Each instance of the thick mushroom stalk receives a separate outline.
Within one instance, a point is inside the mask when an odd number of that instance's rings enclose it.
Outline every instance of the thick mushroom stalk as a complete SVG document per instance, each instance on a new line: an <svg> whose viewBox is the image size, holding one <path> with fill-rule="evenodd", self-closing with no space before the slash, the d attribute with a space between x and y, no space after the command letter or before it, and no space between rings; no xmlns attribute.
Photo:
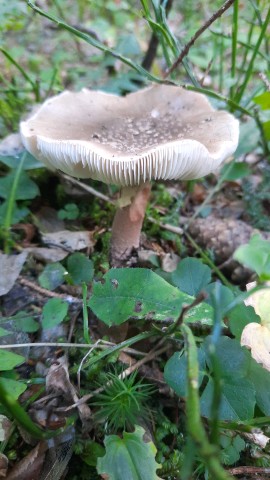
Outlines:
<svg viewBox="0 0 270 480"><path fill-rule="evenodd" d="M131 188L129 187L123 189L121 197L124 198L129 197L130 201L129 205L119 207L115 215L112 227L112 233L110 251L110 263L112 267L122 267L132 263L132 256L135 250L138 250L140 243L140 236L145 213L151 190L151 186L149 182Z"/></svg>

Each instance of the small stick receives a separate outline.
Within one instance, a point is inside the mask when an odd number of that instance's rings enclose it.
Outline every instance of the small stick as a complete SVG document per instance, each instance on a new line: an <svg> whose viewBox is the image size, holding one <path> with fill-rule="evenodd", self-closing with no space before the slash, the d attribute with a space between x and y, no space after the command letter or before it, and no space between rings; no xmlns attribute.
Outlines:
<svg viewBox="0 0 270 480"><path fill-rule="evenodd" d="M208 20L204 23L190 40L184 47L178 57L169 69L166 70L164 76L163 74L163 79L166 79L178 66L182 61L183 59L188 53L191 47L195 42L214 21L218 18L222 16L225 11L233 4L235 0L227 0Z"/></svg>
<svg viewBox="0 0 270 480"><path fill-rule="evenodd" d="M230 474L235 475L251 475L259 473L266 474L270 474L270 468L259 467L245 466L241 466L239 467L235 467L227 470Z"/></svg>
<svg viewBox="0 0 270 480"><path fill-rule="evenodd" d="M86 184L79 181L74 178L60 172L59 171L59 176L72 184L77 186L84 190L100 199L105 201L113 205L115 204L109 197L105 195Z"/></svg>
<svg viewBox="0 0 270 480"><path fill-rule="evenodd" d="M74 297L70 295L59 294L43 288L28 280L23 278L24 277L19 276L19 283L24 286L28 287L36 291L42 295L49 297L56 298L60 298L70 303L82 303L82 300L78 298Z"/></svg>
<svg viewBox="0 0 270 480"><path fill-rule="evenodd" d="M177 226L172 225L165 223L159 222L161 221L156 220L152 217L151 216L147 216L147 220L148 220L152 223L157 225L162 229L181 235L183 234L183 229Z"/></svg>
<svg viewBox="0 0 270 480"><path fill-rule="evenodd" d="M168 347L167 345L157 350L156 347L151 351L143 358L130 367L129 367L124 371L117 377L121 379L125 378L131 374L135 370L142 366L144 364L150 361L154 358L165 352ZM111 383L111 380L104 385L95 390L89 394L87 394L80 398L80 400L72 405L64 408L58 408L57 411L65 411L71 410L86 402L106 389Z"/></svg>
<svg viewBox="0 0 270 480"><path fill-rule="evenodd" d="M79 343L47 342L26 342L28 343L12 344L0 344L0 350L7 349L11 349L27 347L41 347L76 348L85 348L90 349L88 348L92 345ZM99 341L103 344L96 342L91 349L96 348L104 350L111 346L115 346L116 344L102 340ZM122 351L131 354L135 355L144 356L145 352L138 351L138 350L127 347L120 350Z"/></svg>

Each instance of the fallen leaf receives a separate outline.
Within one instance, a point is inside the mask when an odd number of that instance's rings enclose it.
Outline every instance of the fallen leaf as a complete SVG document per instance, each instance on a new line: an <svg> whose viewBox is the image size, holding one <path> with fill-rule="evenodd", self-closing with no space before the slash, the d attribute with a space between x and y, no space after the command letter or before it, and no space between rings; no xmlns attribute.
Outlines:
<svg viewBox="0 0 270 480"><path fill-rule="evenodd" d="M8 458L2 453L0 453L0 478L6 478L6 475L8 467Z"/></svg>
<svg viewBox="0 0 270 480"><path fill-rule="evenodd" d="M55 246L62 247L71 251L75 251L84 249L88 248L92 249L94 246L94 242L89 231L72 231L65 230L61 231L42 235L42 241L46 244Z"/></svg>
<svg viewBox="0 0 270 480"><path fill-rule="evenodd" d="M265 326L252 322L245 326L242 333L241 340L241 345L250 348L252 356L257 363L261 364L266 370L270 371L270 333L269 329Z"/></svg>
<svg viewBox="0 0 270 480"><path fill-rule="evenodd" d="M4 295L9 292L12 288L19 275L24 263L25 263L28 253L24 251L18 255L12 255L0 254L0 270L1 274L0 279L0 296Z"/></svg>
<svg viewBox="0 0 270 480"><path fill-rule="evenodd" d="M5 416L4 415L0 415L0 442L6 441L8 438L10 430L12 424L10 420Z"/></svg>
<svg viewBox="0 0 270 480"><path fill-rule="evenodd" d="M9 135L3 139L0 143L0 155L7 156L7 155L12 156L16 155L24 150L24 146L23 146L20 134L15 134L15 133Z"/></svg>
<svg viewBox="0 0 270 480"><path fill-rule="evenodd" d="M64 259L69 253L61 248L57 247L53 248L41 247L29 247L24 250L30 254L35 258L39 260L43 261L47 263L51 263L58 262Z"/></svg>
<svg viewBox="0 0 270 480"><path fill-rule="evenodd" d="M35 448L34 448L28 453L26 457L25 457L15 465L13 469L9 473L5 480L40 480L40 475L41 469L43 465L46 450L48 449L47 442L42 441L37 444Z"/></svg>
<svg viewBox="0 0 270 480"><path fill-rule="evenodd" d="M253 307L256 313L260 316L262 325L268 326L270 332L270 311L269 307L270 299L270 288L264 288L257 291L251 295L245 300L245 304ZM256 282L252 282L248 283L246 287L248 291L258 286ZM270 287L270 282L265 282L265 287Z"/></svg>

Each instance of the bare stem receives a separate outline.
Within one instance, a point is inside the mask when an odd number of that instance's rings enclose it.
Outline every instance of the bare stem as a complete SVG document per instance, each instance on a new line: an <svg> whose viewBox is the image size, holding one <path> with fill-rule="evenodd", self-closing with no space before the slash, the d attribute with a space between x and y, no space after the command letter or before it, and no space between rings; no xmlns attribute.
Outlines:
<svg viewBox="0 0 270 480"><path fill-rule="evenodd" d="M121 207L116 212L112 227L112 232L110 254L110 262L112 267L119 267L126 266L132 255L133 251L138 249L140 245L140 236L146 208L149 199L151 188L150 183L144 183L144 184L130 188L130 187L123 189L121 197L124 198L129 194L130 198L130 202L127 206Z"/></svg>

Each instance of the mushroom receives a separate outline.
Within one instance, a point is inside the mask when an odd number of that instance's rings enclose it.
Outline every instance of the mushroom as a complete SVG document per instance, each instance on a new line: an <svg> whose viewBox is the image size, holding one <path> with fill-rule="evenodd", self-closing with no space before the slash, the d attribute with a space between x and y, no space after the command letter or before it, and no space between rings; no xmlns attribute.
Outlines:
<svg viewBox="0 0 270 480"><path fill-rule="evenodd" d="M84 89L77 93L66 91L46 101L28 120L21 123L21 134L24 145L32 154L50 168L58 169L74 177L91 178L110 184L122 186L122 197L112 225L111 252L111 265L115 267L122 266L131 258L133 250L139 248L141 230L147 204L150 194L150 181L161 179L165 180L178 179L184 180L200 178L216 170L222 162L235 151L238 141L238 122L230 113L214 110L205 95L188 91L180 87L168 85L155 85L122 97L102 92Z"/></svg>

